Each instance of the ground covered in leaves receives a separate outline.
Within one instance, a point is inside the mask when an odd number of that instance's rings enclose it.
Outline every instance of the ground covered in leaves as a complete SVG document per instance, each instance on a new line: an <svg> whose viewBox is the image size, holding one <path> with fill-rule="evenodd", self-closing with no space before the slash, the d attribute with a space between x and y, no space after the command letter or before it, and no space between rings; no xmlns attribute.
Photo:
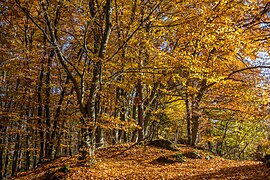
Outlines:
<svg viewBox="0 0 270 180"><path fill-rule="evenodd" d="M270 169L263 163L256 161L239 161L224 159L223 158L214 156L206 152L192 148L188 146L182 145L178 147L179 151L165 149L152 146L147 146L137 145L127 150L130 144L124 144L100 149L95 156L95 160L88 160L87 162L79 161L77 157L62 157L52 162L44 164L37 168L26 172L22 172L12 179L40 179L38 180L47 179L123 179L264 179L270 179Z"/></svg>

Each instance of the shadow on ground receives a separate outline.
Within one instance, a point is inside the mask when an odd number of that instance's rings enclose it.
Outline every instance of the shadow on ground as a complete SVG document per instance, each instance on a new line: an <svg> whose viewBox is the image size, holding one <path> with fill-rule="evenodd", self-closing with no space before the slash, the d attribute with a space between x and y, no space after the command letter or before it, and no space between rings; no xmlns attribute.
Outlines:
<svg viewBox="0 0 270 180"><path fill-rule="evenodd" d="M172 179L187 179L191 180L206 179L246 179L263 180L267 180L270 179L270 168L268 167L264 164L259 164L257 165L251 165L236 167L231 167L218 170L213 172L211 171L203 173L204 174L197 175L190 177L186 177L180 176Z"/></svg>

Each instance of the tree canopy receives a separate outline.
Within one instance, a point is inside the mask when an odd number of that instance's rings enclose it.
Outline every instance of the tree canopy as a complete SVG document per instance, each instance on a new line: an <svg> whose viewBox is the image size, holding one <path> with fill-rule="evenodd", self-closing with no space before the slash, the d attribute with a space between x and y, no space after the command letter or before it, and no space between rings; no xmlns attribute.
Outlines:
<svg viewBox="0 0 270 180"><path fill-rule="evenodd" d="M14 174L22 169L31 169L41 162L61 156L79 153L82 159L92 155L98 147L123 142L139 142L148 139L164 138L194 146L201 146L219 155L234 159L251 159L259 151L265 153L269 147L269 73L270 3L266 0L237 0L233 1L221 0L183 0L179 1L159 0L155 1L145 0L56 0L7 0L0 3L0 45L0 128L1 132L0 143L0 179Z"/></svg>

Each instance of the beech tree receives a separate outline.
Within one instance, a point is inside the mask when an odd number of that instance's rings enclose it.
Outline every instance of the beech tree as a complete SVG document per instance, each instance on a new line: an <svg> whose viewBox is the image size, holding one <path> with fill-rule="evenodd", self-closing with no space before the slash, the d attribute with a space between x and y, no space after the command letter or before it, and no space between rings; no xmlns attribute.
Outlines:
<svg viewBox="0 0 270 180"><path fill-rule="evenodd" d="M212 0L202 1L170 1L166 0L152 1L139 0L71 1L60 0L56 1L44 0L16 0L0 2L1 19L0 76L1 135L0 142L0 179L16 174L17 171L36 167L39 163L64 155L80 154L80 158L86 160L100 146L124 142L135 142L158 138L166 138L177 141L186 140L188 144L206 146L211 150L231 158L244 158L252 156L252 150L267 134L267 126L263 123L268 121L268 87L264 69L269 69L265 60L269 55L269 11L270 5L268 1L216 1ZM258 138L250 139L254 134L258 134ZM236 152L236 145L240 149ZM218 149L225 149L222 153ZM233 132L229 136L228 131Z"/></svg>

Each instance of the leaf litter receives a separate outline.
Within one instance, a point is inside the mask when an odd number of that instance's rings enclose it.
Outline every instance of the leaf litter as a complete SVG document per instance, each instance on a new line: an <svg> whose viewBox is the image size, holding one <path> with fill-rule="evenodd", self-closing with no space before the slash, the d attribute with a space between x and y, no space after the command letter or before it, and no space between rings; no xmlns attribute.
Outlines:
<svg viewBox="0 0 270 180"><path fill-rule="evenodd" d="M132 144L121 144L99 149L95 155L95 163L91 164L79 161L77 156L69 157L61 157L49 163L43 164L39 167L25 172L18 173L17 176L11 179L30 179L35 180L56 179L263 179L261 180L270 179L270 170L264 163L257 161L241 161L224 159L224 158L212 155L208 152L195 149L189 146L183 145L178 147L179 151L174 151L156 147L150 146L137 145L127 150L126 149ZM184 157L186 161L177 161L173 162L174 158L183 157L182 155L190 154L192 153L199 156L197 157ZM169 163L165 162L156 162L159 157L173 157ZM67 172L58 171L64 167L68 167Z"/></svg>

